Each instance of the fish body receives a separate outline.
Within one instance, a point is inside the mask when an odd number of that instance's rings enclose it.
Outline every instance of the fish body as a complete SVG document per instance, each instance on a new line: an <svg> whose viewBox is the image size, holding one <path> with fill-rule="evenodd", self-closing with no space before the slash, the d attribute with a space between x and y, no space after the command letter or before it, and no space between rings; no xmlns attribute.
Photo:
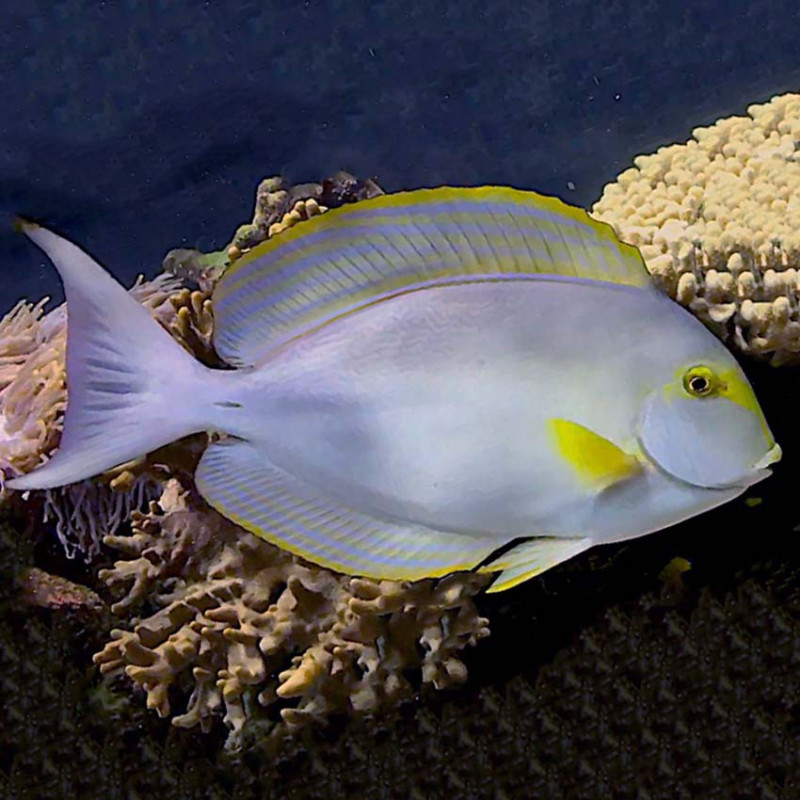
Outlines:
<svg viewBox="0 0 800 800"><path fill-rule="evenodd" d="M376 578L417 578L477 567L502 572L492 589L505 589L595 544L642 536L726 502L766 475L780 453L746 378L730 354L698 321L651 286L637 251L618 242L608 228L563 203L531 193L493 188L421 191L380 198L323 215L258 248L222 278L214 293L216 349L237 371L212 371L190 359L103 270L75 247L38 227L27 231L52 257L64 278L70 317L68 360L71 392L61 450L46 466L9 484L20 489L55 485L86 477L195 430L216 431L224 437L207 449L196 474L198 488L212 505L247 529L320 564ZM519 538L526 540L492 561L493 551ZM73 327L74 308L84 323ZM177 410L168 401L183 398Z"/></svg>
<svg viewBox="0 0 800 800"><path fill-rule="evenodd" d="M274 464L336 496L340 502L383 515L468 534L477 533L503 542L538 531L551 536L590 536L597 542L641 535L643 521L614 496L610 502L554 447L551 421L565 416L630 451L638 449L634 433L644 396L663 369L663 357L693 361L709 347L704 327L684 324L684 312L663 296L625 287L541 281L534 282L452 285L396 297L336 320L290 344L254 374L248 388L237 394L243 424L231 426L231 414L217 422L263 450ZM670 479L652 467L636 473L632 491L661 497L654 529L680 510L690 516L732 496L730 490L702 491L681 482L669 493ZM633 319L639 325L609 326L613 319ZM636 375L634 387L624 376Z"/></svg>

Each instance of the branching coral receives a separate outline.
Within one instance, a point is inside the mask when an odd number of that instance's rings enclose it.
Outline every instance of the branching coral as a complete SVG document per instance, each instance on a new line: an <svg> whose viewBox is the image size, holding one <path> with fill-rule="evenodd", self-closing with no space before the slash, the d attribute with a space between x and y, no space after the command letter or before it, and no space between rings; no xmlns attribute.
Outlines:
<svg viewBox="0 0 800 800"><path fill-rule="evenodd" d="M193 291L182 289L170 298L174 311L174 317L167 326L172 335L186 350L205 363L216 366L219 360L214 351L212 342L213 326L213 310L209 291Z"/></svg>
<svg viewBox="0 0 800 800"><path fill-rule="evenodd" d="M743 352L770 357L774 364L800 358L800 120L800 94L787 94L747 109L749 116L723 119L709 127L695 129L690 142L660 148L655 154L636 157L633 167L620 174L615 182L607 185L591 213L613 225L620 237L640 248L650 271L669 295L685 305Z"/></svg>
<svg viewBox="0 0 800 800"><path fill-rule="evenodd" d="M263 722L273 744L309 723L346 710L371 711L409 696L424 683L442 688L464 681L467 673L458 652L488 634L488 621L480 616L470 598L487 582L483 576L464 574L410 584L353 579L305 563L232 525L173 479L147 514L135 514L133 536L106 536L106 542L126 555L99 576L121 598L111 609L120 616L142 609L147 600L159 609L148 616L132 618L131 630L113 630L111 641L94 658L105 674L123 671L147 693L147 705L163 716L171 714L170 687L178 684L190 693L185 712L172 718L175 726L209 729L214 719L224 715L231 747L240 746L248 717L265 708Z"/></svg>
<svg viewBox="0 0 800 800"><path fill-rule="evenodd" d="M299 222L318 216L328 210L326 206L319 204L315 198L310 198L306 200L298 200L291 209L278 221L271 224L269 228L268 234L270 238L292 227Z"/></svg>

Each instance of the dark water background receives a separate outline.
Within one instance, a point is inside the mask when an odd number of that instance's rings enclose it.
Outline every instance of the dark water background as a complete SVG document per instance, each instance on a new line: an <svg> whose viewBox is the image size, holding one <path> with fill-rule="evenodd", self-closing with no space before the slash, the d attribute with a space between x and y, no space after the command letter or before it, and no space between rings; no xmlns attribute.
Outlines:
<svg viewBox="0 0 800 800"><path fill-rule="evenodd" d="M180 246L218 250L251 215L255 187L262 177L283 173L291 182L315 181L343 168L392 190L443 184L507 184L542 191L588 207L634 156L689 137L691 130L800 86L800 22L794 2L533 2L489 0L294 2L36 2L0 5L0 311L23 296L60 295L55 274L39 251L10 229L12 213L31 216L79 242L127 284L140 272L155 274L167 249ZM270 793L256 788L269 766L255 762L247 778L214 768L214 739L179 733L150 713L136 732L87 730L87 709L76 675L86 675L86 662L65 640L54 650L41 630L54 631L49 622L1 618L0 682L7 719L1 725L0 786L28 786L28 797L74 797L78 780L97 789L93 797L127 797L131 774L152 776L152 788L138 797L207 797L212 784L228 797L408 797L419 770L427 781L414 797L584 797L769 799L800 796L800 592L795 475L800 464L798 372L746 364L786 457L773 478L753 491L765 501L754 508L738 501L669 531L574 562L510 593L480 600L494 632L471 656L468 689L422 707L379 739L355 726L315 755L278 779ZM677 612L653 611L642 598L659 595L659 569L676 554L691 559L690 597ZM645 646L639 685L601 677ZM35 777L45 767L67 788L37 793ZM606 642L605 658L579 648L589 630ZM576 702L551 715L557 685Z"/></svg>
<svg viewBox="0 0 800 800"><path fill-rule="evenodd" d="M0 309L27 295L32 299L59 292L56 278L42 256L10 231L10 214L27 214L78 241L128 284L138 272L154 274L166 250L180 245L212 250L226 244L235 226L249 219L257 180L279 172L295 182L317 180L341 168L377 180L387 191L433 185L499 183L535 189L587 207L635 155L688 137L691 129L800 85L798 6L790 2L589 2L585 0L419 0L307 2L81 1L6 3L0 15Z"/></svg>

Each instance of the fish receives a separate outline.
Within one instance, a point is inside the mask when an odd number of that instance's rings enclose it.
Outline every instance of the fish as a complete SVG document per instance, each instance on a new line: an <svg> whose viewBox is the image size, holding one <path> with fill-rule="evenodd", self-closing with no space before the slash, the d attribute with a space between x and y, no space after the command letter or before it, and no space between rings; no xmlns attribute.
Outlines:
<svg viewBox="0 0 800 800"><path fill-rule="evenodd" d="M81 481L195 432L211 434L194 476L197 490L211 506L246 530L319 566L372 579L415 580L468 570L496 574L488 592L504 591L594 546L648 535L730 501L770 473L781 454L751 385L733 355L701 322L655 287L636 248L619 240L611 227L554 197L506 186L422 189L389 194L333 209L256 246L231 265L213 289L213 345L228 369L206 367L179 346L102 266L75 244L34 223L20 222L22 230L50 257L64 284L68 313L67 370L68 398L60 447L46 464L6 482L14 490L46 489Z"/></svg>

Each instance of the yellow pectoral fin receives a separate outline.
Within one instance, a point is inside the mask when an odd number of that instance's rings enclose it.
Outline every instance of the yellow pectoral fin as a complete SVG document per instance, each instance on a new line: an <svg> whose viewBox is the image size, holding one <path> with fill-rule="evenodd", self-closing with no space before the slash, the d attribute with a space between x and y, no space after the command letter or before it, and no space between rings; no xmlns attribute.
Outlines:
<svg viewBox="0 0 800 800"><path fill-rule="evenodd" d="M554 418L550 420L551 431L557 451L583 482L601 491L615 484L628 479L642 472L643 466L636 457L627 453L611 441L580 424L567 420Z"/></svg>

